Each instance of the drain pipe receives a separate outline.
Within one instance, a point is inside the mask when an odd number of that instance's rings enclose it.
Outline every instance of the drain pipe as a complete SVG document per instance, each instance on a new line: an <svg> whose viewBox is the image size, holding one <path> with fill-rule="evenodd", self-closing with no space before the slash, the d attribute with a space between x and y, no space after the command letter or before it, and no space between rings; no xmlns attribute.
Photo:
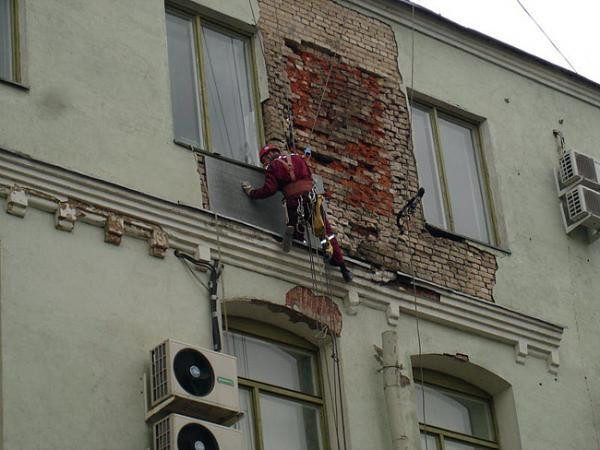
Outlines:
<svg viewBox="0 0 600 450"><path fill-rule="evenodd" d="M392 450L411 450L419 448L417 418L412 398L411 379L402 372L410 373L410 369L405 368L400 364L397 339L397 332L389 330L382 333L382 343L381 358L385 400L392 441Z"/></svg>

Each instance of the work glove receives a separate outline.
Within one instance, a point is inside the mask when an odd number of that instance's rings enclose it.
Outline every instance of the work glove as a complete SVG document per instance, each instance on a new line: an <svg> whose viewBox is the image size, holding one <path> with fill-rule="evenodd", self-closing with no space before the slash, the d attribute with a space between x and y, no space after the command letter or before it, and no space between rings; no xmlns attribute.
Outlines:
<svg viewBox="0 0 600 450"><path fill-rule="evenodd" d="M241 182L241 186L246 195L250 195L250 193L253 189L250 183L246 181Z"/></svg>

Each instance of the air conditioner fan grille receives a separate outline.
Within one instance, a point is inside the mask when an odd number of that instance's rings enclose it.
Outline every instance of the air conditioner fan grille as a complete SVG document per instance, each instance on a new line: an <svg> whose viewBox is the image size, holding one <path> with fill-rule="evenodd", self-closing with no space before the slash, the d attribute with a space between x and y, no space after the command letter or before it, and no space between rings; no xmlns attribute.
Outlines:
<svg viewBox="0 0 600 450"><path fill-rule="evenodd" d="M152 350L151 354L152 358L152 401L153 403L159 400L168 394L168 385L167 378L168 374L167 369L167 364L166 343L163 343Z"/></svg>

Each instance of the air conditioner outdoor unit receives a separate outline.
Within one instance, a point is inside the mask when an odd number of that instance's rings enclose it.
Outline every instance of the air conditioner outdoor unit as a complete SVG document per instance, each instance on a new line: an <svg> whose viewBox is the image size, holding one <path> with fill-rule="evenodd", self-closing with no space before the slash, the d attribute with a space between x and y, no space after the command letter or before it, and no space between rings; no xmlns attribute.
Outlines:
<svg viewBox="0 0 600 450"><path fill-rule="evenodd" d="M153 425L153 450L178 450L182 449L215 450L242 450L242 433L238 430L195 419L190 418L175 414L170 414Z"/></svg>
<svg viewBox="0 0 600 450"><path fill-rule="evenodd" d="M236 357L189 345L169 339L155 347L151 352L150 409L147 415L147 421L159 414L178 413L216 423L229 425L236 422L241 416L239 404Z"/></svg>
<svg viewBox="0 0 600 450"><path fill-rule="evenodd" d="M567 235L577 228L584 227L588 233L588 237L592 240L597 239L598 231L600 231L600 192L593 190L581 185L579 185L567 192L561 199L561 211Z"/></svg>
<svg viewBox="0 0 600 450"><path fill-rule="evenodd" d="M588 156L574 151L570 151L561 156L559 160L559 165L556 174L557 185L560 196L564 195L569 188L579 183L585 186L596 190L600 190L600 162Z"/></svg>

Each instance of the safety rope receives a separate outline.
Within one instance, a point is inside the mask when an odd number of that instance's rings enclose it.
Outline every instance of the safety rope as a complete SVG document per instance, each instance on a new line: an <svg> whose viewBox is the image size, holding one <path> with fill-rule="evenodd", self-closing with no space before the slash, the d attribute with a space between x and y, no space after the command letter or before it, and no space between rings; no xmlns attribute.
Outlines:
<svg viewBox="0 0 600 450"><path fill-rule="evenodd" d="M418 347L418 351L420 374L421 397L423 413L423 422L427 423L425 396L424 373L422 365L422 344L420 332L420 327L417 296L416 289L416 274L413 263L413 259L415 252L414 247L409 245L410 250L409 267L411 273L414 310ZM411 77L410 82L409 105L408 109L410 121L410 137L414 148L413 129L414 123L411 108L413 107L415 68L415 6L413 2L411 5ZM406 227L407 245L410 241L410 220L407 220ZM425 450L429 450L428 436L425 432ZM419 189L420 197L419 194L412 198L420 200L423 194ZM398 227L403 233L403 229L398 219Z"/></svg>

